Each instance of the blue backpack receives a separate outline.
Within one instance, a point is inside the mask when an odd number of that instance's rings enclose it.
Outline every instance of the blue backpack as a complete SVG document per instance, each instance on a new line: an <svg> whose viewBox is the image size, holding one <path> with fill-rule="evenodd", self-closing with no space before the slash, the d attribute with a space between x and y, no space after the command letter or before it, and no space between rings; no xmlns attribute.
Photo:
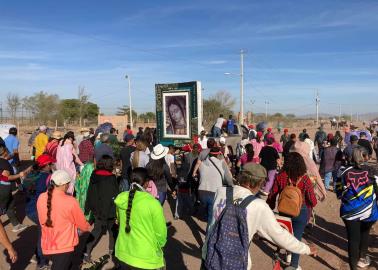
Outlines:
<svg viewBox="0 0 378 270"><path fill-rule="evenodd" d="M246 207L257 198L253 195L251 195L246 198L239 204L233 204L233 187L226 187L226 204L209 235L207 245L207 253L204 265L206 270L247 270L248 262L249 241L247 221L246 216L247 216Z"/></svg>

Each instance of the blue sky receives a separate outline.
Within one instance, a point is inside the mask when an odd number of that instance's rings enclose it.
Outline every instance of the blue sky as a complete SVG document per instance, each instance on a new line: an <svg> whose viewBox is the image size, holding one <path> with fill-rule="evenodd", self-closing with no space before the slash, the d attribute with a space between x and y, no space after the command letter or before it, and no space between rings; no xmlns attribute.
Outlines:
<svg viewBox="0 0 378 270"><path fill-rule="evenodd" d="M154 83L161 83L198 80L202 82L205 96L211 96L219 90L227 90L239 101L239 81L237 77L225 76L224 72L239 73L239 52L242 47L247 51L245 58L245 110L264 111L264 102L269 101L269 112L305 114L315 112L314 98L315 88L320 92L321 112L338 113L340 103L344 114L376 111L378 93L378 2L374 0L354 1L345 0L303 1L229 1L225 0L209 1L97 1L25 1L0 1L0 98L4 100L8 92L16 92L22 97L41 90L57 94L62 98L76 97L78 86L85 86L93 101L99 104L103 112L110 113L118 106L128 103L126 74L130 74L135 108L139 113L154 110Z"/></svg>

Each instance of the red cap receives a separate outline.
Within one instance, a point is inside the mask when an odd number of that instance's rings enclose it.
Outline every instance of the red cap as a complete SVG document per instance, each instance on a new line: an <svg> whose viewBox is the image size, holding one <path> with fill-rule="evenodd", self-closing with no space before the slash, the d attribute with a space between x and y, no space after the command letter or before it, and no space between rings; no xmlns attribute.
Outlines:
<svg viewBox="0 0 378 270"><path fill-rule="evenodd" d="M47 154L42 154L42 155L38 157L36 161L39 167L43 167L49 164L54 163L57 161L54 158Z"/></svg>
<svg viewBox="0 0 378 270"><path fill-rule="evenodd" d="M264 135L263 134L260 130L258 133L257 131L257 137L260 138Z"/></svg>
<svg viewBox="0 0 378 270"><path fill-rule="evenodd" d="M270 132L272 131L272 128L268 127L270 128L267 128L267 131Z"/></svg>
<svg viewBox="0 0 378 270"><path fill-rule="evenodd" d="M255 126L253 124L251 124L247 126L249 127L247 128L253 129Z"/></svg>

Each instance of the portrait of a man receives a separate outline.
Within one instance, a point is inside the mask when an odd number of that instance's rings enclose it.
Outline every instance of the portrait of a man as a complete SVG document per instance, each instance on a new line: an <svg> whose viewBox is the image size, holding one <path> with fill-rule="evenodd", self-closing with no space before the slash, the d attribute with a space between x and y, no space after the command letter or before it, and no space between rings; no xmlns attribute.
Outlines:
<svg viewBox="0 0 378 270"><path fill-rule="evenodd" d="M187 91L180 93L163 93L164 123L165 137L180 138L189 137L189 121L188 95Z"/></svg>

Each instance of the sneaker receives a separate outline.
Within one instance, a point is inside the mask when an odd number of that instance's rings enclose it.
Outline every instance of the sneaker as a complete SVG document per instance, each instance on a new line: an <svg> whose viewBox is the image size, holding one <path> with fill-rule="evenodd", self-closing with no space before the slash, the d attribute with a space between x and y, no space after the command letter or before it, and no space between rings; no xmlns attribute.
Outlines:
<svg viewBox="0 0 378 270"><path fill-rule="evenodd" d="M284 269L286 270L301 270L303 269L299 266L296 268L292 266L289 266Z"/></svg>
<svg viewBox="0 0 378 270"><path fill-rule="evenodd" d="M291 253L287 253L286 256L286 260L285 260L287 264L290 264L292 259L292 254Z"/></svg>
<svg viewBox="0 0 378 270"><path fill-rule="evenodd" d="M369 256L365 256L365 258L360 258L360 259L357 264L357 266L361 268L365 268L369 266L371 262L370 258Z"/></svg>
<svg viewBox="0 0 378 270"><path fill-rule="evenodd" d="M50 266L48 265L44 265L40 266L36 269L41 270L49 270L50 268Z"/></svg>
<svg viewBox="0 0 378 270"><path fill-rule="evenodd" d="M23 224L19 224L15 226L14 226L12 230L12 232L16 233L19 232L20 232L26 229L28 226Z"/></svg>
<svg viewBox="0 0 378 270"><path fill-rule="evenodd" d="M36 255L33 255L29 262L33 264L37 264L38 262Z"/></svg>

